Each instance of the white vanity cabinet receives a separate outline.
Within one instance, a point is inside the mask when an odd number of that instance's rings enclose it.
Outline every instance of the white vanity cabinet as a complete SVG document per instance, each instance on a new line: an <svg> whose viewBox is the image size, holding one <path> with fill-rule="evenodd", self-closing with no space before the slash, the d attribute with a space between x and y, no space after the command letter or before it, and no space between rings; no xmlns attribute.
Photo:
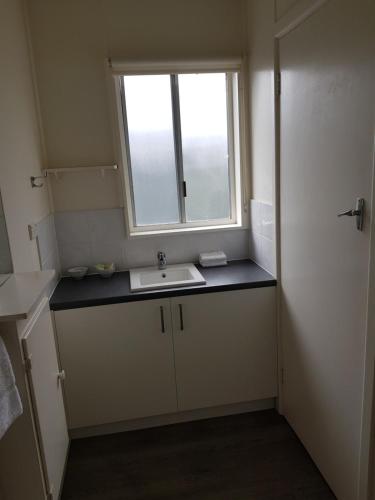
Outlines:
<svg viewBox="0 0 375 500"><path fill-rule="evenodd" d="M90 427L102 424L197 409L221 406L277 397L277 376L275 310L275 287L261 288L203 294L156 300L149 300L58 311L54 311L61 362L66 372L65 389L69 427L74 428Z"/></svg>
<svg viewBox="0 0 375 500"><path fill-rule="evenodd" d="M275 290L273 287L172 298L172 308L177 389L179 410L191 410L197 408L211 407L275 397L277 393L277 372Z"/></svg>
<svg viewBox="0 0 375 500"><path fill-rule="evenodd" d="M93 426L106 423L176 412L177 408L172 333L169 299L162 299L66 310L55 312L55 318L60 355L66 374L65 386L69 427L73 428Z"/></svg>

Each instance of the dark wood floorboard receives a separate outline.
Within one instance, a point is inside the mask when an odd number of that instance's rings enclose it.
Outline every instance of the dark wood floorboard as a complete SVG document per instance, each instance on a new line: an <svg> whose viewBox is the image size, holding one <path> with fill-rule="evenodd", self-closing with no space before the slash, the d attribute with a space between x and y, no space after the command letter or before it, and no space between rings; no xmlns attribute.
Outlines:
<svg viewBox="0 0 375 500"><path fill-rule="evenodd" d="M335 498L299 440L284 419L273 410L265 411L174 425L144 430L76 440L72 441L67 467L62 500L331 500Z"/></svg>

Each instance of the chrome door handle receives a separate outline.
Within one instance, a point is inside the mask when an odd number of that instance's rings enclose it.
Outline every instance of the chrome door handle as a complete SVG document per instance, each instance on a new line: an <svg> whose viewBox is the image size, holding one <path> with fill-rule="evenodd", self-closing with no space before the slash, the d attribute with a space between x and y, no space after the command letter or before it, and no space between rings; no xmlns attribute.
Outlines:
<svg viewBox="0 0 375 500"><path fill-rule="evenodd" d="M352 209L345 211L338 214L338 217L347 216L356 216L361 214L362 213L358 210Z"/></svg>
<svg viewBox="0 0 375 500"><path fill-rule="evenodd" d="M64 370L60 370L62 371L58 372L57 377L59 381L64 381L66 379L66 375Z"/></svg>
<svg viewBox="0 0 375 500"><path fill-rule="evenodd" d="M358 230L361 231L363 230L364 209L365 205L365 200L362 198L357 198L356 204L356 208L345 211L338 214L338 217L347 216L351 217L355 216L356 218L356 225Z"/></svg>
<svg viewBox="0 0 375 500"><path fill-rule="evenodd" d="M164 310L163 306L160 306L160 311L161 327L161 332L164 333L165 333L165 325L164 314Z"/></svg>
<svg viewBox="0 0 375 500"><path fill-rule="evenodd" d="M182 304L179 304L179 309L180 325L180 331L184 331L184 326L183 311Z"/></svg>

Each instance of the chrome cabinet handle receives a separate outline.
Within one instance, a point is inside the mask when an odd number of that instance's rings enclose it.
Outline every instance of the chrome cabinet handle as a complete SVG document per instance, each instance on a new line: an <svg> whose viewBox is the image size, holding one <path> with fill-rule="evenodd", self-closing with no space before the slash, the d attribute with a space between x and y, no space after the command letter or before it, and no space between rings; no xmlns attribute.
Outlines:
<svg viewBox="0 0 375 500"><path fill-rule="evenodd" d="M354 209L347 210L338 214L338 217L348 216L351 217L355 216L356 218L356 225L358 230L361 231L363 230L363 222L364 216L365 200L362 198L357 198L356 204L356 208Z"/></svg>
<svg viewBox="0 0 375 500"><path fill-rule="evenodd" d="M179 309L180 325L180 331L184 331L184 326L183 311L182 304L179 304Z"/></svg>
<svg viewBox="0 0 375 500"><path fill-rule="evenodd" d="M161 332L164 333L165 333L165 325L164 314L164 310L163 306L160 306L160 311L161 327Z"/></svg>

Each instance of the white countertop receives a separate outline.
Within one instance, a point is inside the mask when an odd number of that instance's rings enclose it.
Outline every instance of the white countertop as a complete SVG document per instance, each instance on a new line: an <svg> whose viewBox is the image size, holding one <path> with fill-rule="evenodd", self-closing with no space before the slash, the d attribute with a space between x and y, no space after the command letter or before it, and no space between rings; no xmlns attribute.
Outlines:
<svg viewBox="0 0 375 500"><path fill-rule="evenodd" d="M33 308L33 307L55 275L55 270L49 270L47 271L38 271L32 272L11 274L5 283L0 286L0 321L8 321L26 319Z"/></svg>

